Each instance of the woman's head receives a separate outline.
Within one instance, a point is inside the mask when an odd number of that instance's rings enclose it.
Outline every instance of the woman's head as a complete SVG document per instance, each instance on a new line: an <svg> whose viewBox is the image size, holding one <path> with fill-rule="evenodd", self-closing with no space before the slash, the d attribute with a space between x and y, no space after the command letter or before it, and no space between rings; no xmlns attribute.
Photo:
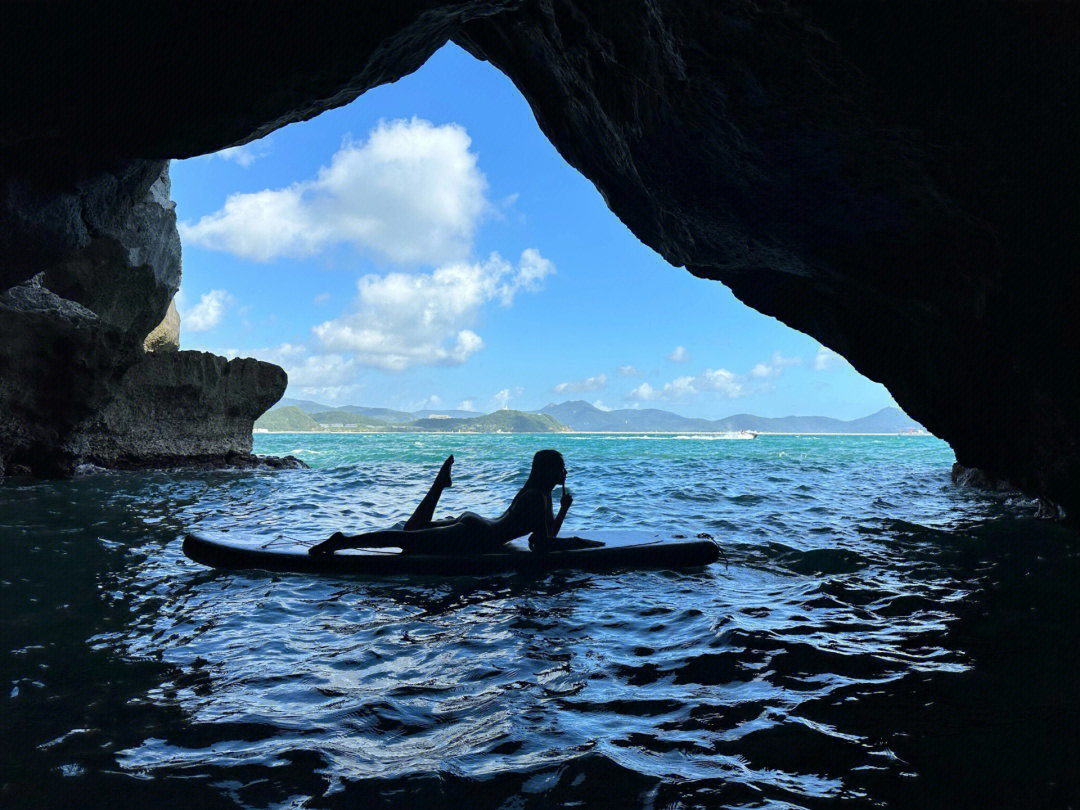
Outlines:
<svg viewBox="0 0 1080 810"><path fill-rule="evenodd" d="M534 456L530 473L529 480L536 485L549 489L565 481L566 472L563 456L558 451L551 449L546 449L537 452Z"/></svg>

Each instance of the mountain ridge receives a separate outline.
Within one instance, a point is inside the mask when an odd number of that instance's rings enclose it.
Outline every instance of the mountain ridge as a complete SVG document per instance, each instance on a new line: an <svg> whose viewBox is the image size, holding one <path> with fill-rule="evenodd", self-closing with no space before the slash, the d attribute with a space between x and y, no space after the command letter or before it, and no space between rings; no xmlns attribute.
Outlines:
<svg viewBox="0 0 1080 810"><path fill-rule="evenodd" d="M824 416L790 415L782 417L763 417L745 412L714 420L682 416L673 412L654 408L603 410L583 400L569 400L561 403L552 402L537 411L509 411L505 413L526 413L549 417L559 426L536 423L533 427L544 432L564 426L574 432L683 432L698 433L727 432L841 434L851 435L917 433L926 430L896 407L886 407L866 416L848 420ZM522 432L529 420L500 418L501 411L484 414L456 409L425 409L412 412L358 405L328 406L309 400L283 398L276 408L294 408L318 423L333 425L334 414L342 414L341 424L398 430L411 426L421 430L482 430L484 425L506 432Z"/></svg>
<svg viewBox="0 0 1080 810"><path fill-rule="evenodd" d="M896 407L886 407L866 416L850 420L843 420L832 417L791 415L783 417L761 417L753 414L741 413L714 420L681 416L672 412L656 409L621 409L604 411L583 400L573 400L560 403L550 403L538 411L552 416L578 432L729 432L748 431L759 433L861 434L922 432L924 428Z"/></svg>

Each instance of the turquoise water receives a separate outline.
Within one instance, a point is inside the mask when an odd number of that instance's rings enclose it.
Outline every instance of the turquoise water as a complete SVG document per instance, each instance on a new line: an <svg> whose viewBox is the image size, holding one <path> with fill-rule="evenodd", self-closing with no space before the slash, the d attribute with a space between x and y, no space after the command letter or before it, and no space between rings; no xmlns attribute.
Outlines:
<svg viewBox="0 0 1080 810"><path fill-rule="evenodd" d="M298 455L311 470L92 474L64 482L9 482L0 487L4 704L0 727L6 745L0 799L7 806L375 807L759 807L1016 805L1068 806L1080 792L1076 584L1080 581L1076 537L1061 526L1033 520L1031 504L953 488L947 479L953 456L946 444L929 437L761 437L751 442L668 436L284 435L256 435L257 453ZM727 560L698 570L471 579L357 579L210 571L182 557L179 539L185 530L303 539L384 526L408 516L447 453L455 453L454 482L437 514L498 514L524 479L532 452L548 445L564 452L575 502L563 530L587 536L590 529L641 528L714 535Z"/></svg>

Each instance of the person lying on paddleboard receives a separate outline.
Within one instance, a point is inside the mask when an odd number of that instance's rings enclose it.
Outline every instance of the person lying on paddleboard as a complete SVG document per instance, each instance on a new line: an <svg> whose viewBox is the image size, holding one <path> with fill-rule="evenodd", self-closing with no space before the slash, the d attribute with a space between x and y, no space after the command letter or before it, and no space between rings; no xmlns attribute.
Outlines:
<svg viewBox="0 0 1080 810"><path fill-rule="evenodd" d="M401 529L376 531L350 536L337 532L328 539L309 549L311 554L327 554L347 548L401 547L404 552L429 554L490 553L501 550L505 543L528 534L531 550L539 551L600 546L599 542L577 539L565 541L557 536L574 498L565 486L566 471L563 456L555 450L541 450L534 455L530 476L504 513L496 519L488 519L468 511L455 518L433 521L435 508L444 489L453 485L450 472L454 459L453 454L446 459L427 494ZM551 496L555 484L563 485L559 514L553 518Z"/></svg>

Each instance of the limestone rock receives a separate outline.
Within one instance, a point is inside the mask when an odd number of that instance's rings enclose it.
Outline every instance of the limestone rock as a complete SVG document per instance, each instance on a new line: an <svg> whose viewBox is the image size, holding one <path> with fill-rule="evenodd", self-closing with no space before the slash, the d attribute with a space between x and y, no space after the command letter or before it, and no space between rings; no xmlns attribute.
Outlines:
<svg viewBox="0 0 1080 810"><path fill-rule="evenodd" d="M0 452L11 471L16 465L27 466L37 475L62 475L70 472L76 460L61 447L64 436L109 400L121 375L142 354L137 342L127 333L102 321L85 306L62 298L41 286L40 277L0 293Z"/></svg>
<svg viewBox="0 0 1080 810"><path fill-rule="evenodd" d="M68 475L83 461L110 467L180 466L185 464L243 466L266 462L250 455L253 421L282 396L288 379L281 367L251 359L228 359L200 352L144 352L134 335L104 321L80 303L64 299L42 285L40 276L0 293L0 456L9 475L28 472L38 476Z"/></svg>
<svg viewBox="0 0 1080 810"><path fill-rule="evenodd" d="M231 360L199 351L146 353L125 372L111 401L77 426L63 444L66 452L74 458L107 467L164 466L212 461L229 462L229 458L251 454L253 421L281 397L288 381L284 371L275 365L248 358Z"/></svg>
<svg viewBox="0 0 1080 810"><path fill-rule="evenodd" d="M144 341L144 349L149 352L160 351L178 351L179 344L180 317L176 307L174 298L170 303L165 316L161 323L151 331Z"/></svg>

